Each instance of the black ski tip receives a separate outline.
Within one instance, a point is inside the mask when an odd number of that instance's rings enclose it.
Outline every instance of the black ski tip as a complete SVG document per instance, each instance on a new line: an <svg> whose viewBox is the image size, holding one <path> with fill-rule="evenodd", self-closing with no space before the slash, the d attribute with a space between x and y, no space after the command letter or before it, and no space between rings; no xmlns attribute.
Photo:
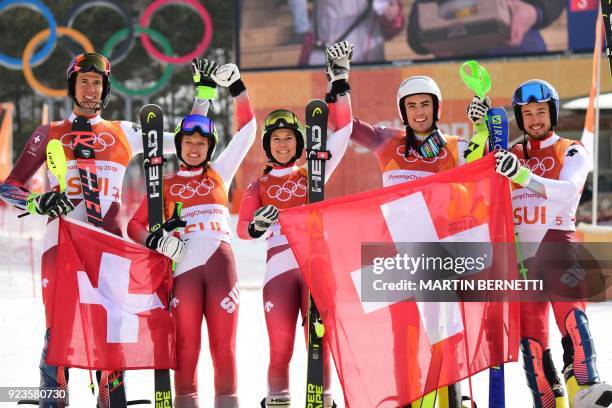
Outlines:
<svg viewBox="0 0 612 408"><path fill-rule="evenodd" d="M138 400L133 400L127 401L127 406L144 405L149 405L151 404L151 400L144 399L140 399Z"/></svg>
<svg viewBox="0 0 612 408"><path fill-rule="evenodd" d="M140 110L140 120L141 124L144 122L148 123L149 122L156 118L163 118L163 113L162 109L159 105L153 104L148 104L143 106Z"/></svg>
<svg viewBox="0 0 612 408"><path fill-rule="evenodd" d="M33 405L37 406L39 405L39 401L37 400L19 400L17 403L17 405Z"/></svg>
<svg viewBox="0 0 612 408"><path fill-rule="evenodd" d="M313 100L309 101L306 107L306 121L308 122L309 117L313 117L320 115L324 115L324 117L327 117L328 107L325 101L318 99Z"/></svg>

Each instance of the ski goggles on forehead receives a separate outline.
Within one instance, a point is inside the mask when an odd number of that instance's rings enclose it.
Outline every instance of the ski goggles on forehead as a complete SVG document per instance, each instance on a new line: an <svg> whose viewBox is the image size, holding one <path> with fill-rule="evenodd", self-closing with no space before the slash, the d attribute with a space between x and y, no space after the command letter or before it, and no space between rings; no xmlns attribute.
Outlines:
<svg viewBox="0 0 612 408"><path fill-rule="evenodd" d="M210 118L202 115L192 114L183 118L180 123L178 131L185 134L192 134L197 131L204 135L213 135L216 133L214 123Z"/></svg>
<svg viewBox="0 0 612 408"><path fill-rule="evenodd" d="M98 54L92 53L85 53L76 57L74 64L72 68L73 72L84 72L95 71L101 74L109 75L111 70L110 63L104 56Z"/></svg>
<svg viewBox="0 0 612 408"><path fill-rule="evenodd" d="M297 117L293 112L286 110L278 110L269 114L266 119L264 125L264 129L267 130L271 128L275 128L282 124L286 126L295 127L300 128L301 126L299 121Z"/></svg>
<svg viewBox="0 0 612 408"><path fill-rule="evenodd" d="M531 102L545 102L549 101L554 98L554 96L551 91L548 87L542 84L536 83L530 83L524 85L517 89L514 95L514 103L517 105L525 105Z"/></svg>

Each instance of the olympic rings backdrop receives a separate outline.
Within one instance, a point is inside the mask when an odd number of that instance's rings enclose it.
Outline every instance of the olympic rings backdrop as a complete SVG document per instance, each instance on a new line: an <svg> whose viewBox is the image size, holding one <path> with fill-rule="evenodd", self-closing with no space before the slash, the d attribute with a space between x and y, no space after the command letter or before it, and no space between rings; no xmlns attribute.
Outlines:
<svg viewBox="0 0 612 408"><path fill-rule="evenodd" d="M154 94L166 86L171 79L174 66L189 64L193 58L203 56L211 42L213 31L212 20L208 11L198 0L154 0L142 12L137 21L128 9L125 2L114 0L79 0L67 12L63 18L58 20L49 7L39 0L0 0L0 15L10 9L21 7L34 11L44 18L49 26L32 37L24 48L20 58L8 55L0 48L0 66L14 70L22 70L28 84L38 93L50 97L66 97L65 88L54 89L45 85L35 77L32 68L42 66L53 53L60 37L67 37L74 41L62 43L72 57L84 51L90 52L95 51L101 53L110 59L112 69L125 61L137 41L140 41L149 58L165 65L162 75L151 85L138 89L134 89L111 76L111 85L113 90L127 96L144 96ZM197 15L201 21L202 35L190 51L180 55L176 55L169 40L164 35L150 27L154 14L168 6L180 6ZM78 16L90 9L97 7L106 8L119 15L125 27L112 34L101 48L96 50L88 36L72 27ZM179 27L183 29L191 29L188 27Z"/></svg>

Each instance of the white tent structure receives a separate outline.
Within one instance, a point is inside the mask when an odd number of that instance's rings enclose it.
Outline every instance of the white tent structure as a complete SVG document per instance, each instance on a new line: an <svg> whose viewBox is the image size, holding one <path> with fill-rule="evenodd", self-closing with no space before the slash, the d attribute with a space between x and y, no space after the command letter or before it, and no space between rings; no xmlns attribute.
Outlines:
<svg viewBox="0 0 612 408"><path fill-rule="evenodd" d="M585 110L588 108L589 98L588 96L580 98L574 99L563 104L561 109L570 110ZM607 93L599 95L597 99L596 97L596 102L601 110L612 110L612 93Z"/></svg>

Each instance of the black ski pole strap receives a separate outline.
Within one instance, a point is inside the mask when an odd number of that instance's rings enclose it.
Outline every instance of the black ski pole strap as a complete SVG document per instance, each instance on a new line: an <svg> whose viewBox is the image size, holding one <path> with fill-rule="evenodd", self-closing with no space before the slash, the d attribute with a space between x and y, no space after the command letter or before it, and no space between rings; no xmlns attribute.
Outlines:
<svg viewBox="0 0 612 408"><path fill-rule="evenodd" d="M160 166L164 164L164 163L168 161L162 156L155 156L151 157L148 157L143 160L143 164L144 168L148 168L154 166Z"/></svg>
<svg viewBox="0 0 612 408"><path fill-rule="evenodd" d="M307 160L329 160L333 157L332 156L331 152L327 150L319 150L307 149ZM310 154L313 153L315 154Z"/></svg>

